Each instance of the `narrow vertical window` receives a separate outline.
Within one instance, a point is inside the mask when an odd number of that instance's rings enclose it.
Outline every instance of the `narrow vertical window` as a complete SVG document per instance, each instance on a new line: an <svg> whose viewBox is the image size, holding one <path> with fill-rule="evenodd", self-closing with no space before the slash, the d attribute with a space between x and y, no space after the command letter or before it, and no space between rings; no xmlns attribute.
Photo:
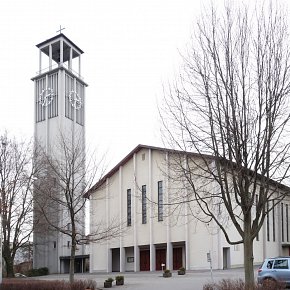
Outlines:
<svg viewBox="0 0 290 290"><path fill-rule="evenodd" d="M147 222L146 201L146 185L143 185L142 188L142 224L146 224Z"/></svg>
<svg viewBox="0 0 290 290"><path fill-rule="evenodd" d="M257 212L258 200L258 195L255 195L256 203L256 210ZM256 241L259 241L259 231L256 236Z"/></svg>
<svg viewBox="0 0 290 290"><path fill-rule="evenodd" d="M53 244L53 248L56 248L56 241L54 241Z"/></svg>
<svg viewBox="0 0 290 290"><path fill-rule="evenodd" d="M259 201L259 197L257 193L256 196L256 213L257 211L258 203ZM258 232L256 237L256 241L259 241L259 232Z"/></svg>
<svg viewBox="0 0 290 290"><path fill-rule="evenodd" d="M267 241L270 241L270 225L269 210L269 204L267 201L267 221L266 219L267 227Z"/></svg>
<svg viewBox="0 0 290 290"><path fill-rule="evenodd" d="M288 222L289 215L288 208L288 204L286 204L286 238L288 243L289 241L289 220Z"/></svg>
<svg viewBox="0 0 290 290"><path fill-rule="evenodd" d="M132 215L131 210L131 189L127 189L127 226L131 226L132 219L131 218L131 213Z"/></svg>
<svg viewBox="0 0 290 290"><path fill-rule="evenodd" d="M158 221L163 221L163 183L162 181L158 181Z"/></svg>
<svg viewBox="0 0 290 290"><path fill-rule="evenodd" d="M273 207L272 211L273 225L273 241L275 241L275 212L274 199L273 201Z"/></svg>
<svg viewBox="0 0 290 290"><path fill-rule="evenodd" d="M285 235L284 234L284 205L285 204L281 203L281 230L282 242L284 242Z"/></svg>

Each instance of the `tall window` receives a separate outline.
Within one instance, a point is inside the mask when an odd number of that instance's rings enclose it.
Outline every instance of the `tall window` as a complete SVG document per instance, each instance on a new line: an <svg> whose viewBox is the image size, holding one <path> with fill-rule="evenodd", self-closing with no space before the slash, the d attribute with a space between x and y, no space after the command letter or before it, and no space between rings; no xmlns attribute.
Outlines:
<svg viewBox="0 0 290 290"><path fill-rule="evenodd" d="M288 222L289 215L288 208L288 204L286 204L286 234L287 242L289 242L289 220Z"/></svg>
<svg viewBox="0 0 290 290"><path fill-rule="evenodd" d="M158 181L158 221L163 221L163 183L162 181Z"/></svg>
<svg viewBox="0 0 290 290"><path fill-rule="evenodd" d="M59 74L55 73L48 76L48 83L46 84L46 77L36 80L35 84L36 86L36 102L35 106L36 122L40 122L45 120L46 118L46 109L48 118L53 118L57 116L58 116L58 75Z"/></svg>
<svg viewBox="0 0 290 290"><path fill-rule="evenodd" d="M84 85L82 84L77 80L76 81L76 86L74 89L74 78L72 77L68 74L66 74L65 77L65 116L73 121L76 114L76 122L81 125L84 125L84 113L83 109L84 105ZM77 108L73 105L75 97L76 98L78 98L79 102L77 102ZM73 103L70 102L72 101Z"/></svg>
<svg viewBox="0 0 290 290"><path fill-rule="evenodd" d="M270 222L269 218L270 220L269 213L269 204L267 201L267 217L266 221L267 229L267 241L270 241Z"/></svg>
<svg viewBox="0 0 290 290"><path fill-rule="evenodd" d="M282 242L284 242L284 205L285 204L281 203L281 228Z"/></svg>
<svg viewBox="0 0 290 290"><path fill-rule="evenodd" d="M53 90L53 98L51 102L48 107L48 118L53 118L57 116L58 116L58 74L56 73L52 74L51 74L48 79L49 83L49 87Z"/></svg>
<svg viewBox="0 0 290 290"><path fill-rule="evenodd" d="M146 224L147 222L146 201L146 185L143 185L142 188L142 224Z"/></svg>
<svg viewBox="0 0 290 290"><path fill-rule="evenodd" d="M273 243L275 240L275 212L274 199L273 201L273 205L272 203L273 207L272 211L273 223Z"/></svg>
<svg viewBox="0 0 290 290"><path fill-rule="evenodd" d="M132 215L131 210L131 189L127 189L127 226L131 226L132 219L131 218L131 213Z"/></svg>
<svg viewBox="0 0 290 290"><path fill-rule="evenodd" d="M41 94L45 94L46 84L46 77L39 79L36 82L36 106L35 110L36 116L36 122L39 122L44 121L46 116L45 115L46 105L45 107L44 102L41 102L40 98Z"/></svg>
<svg viewBox="0 0 290 290"><path fill-rule="evenodd" d="M259 197L257 193L255 197L256 199L256 212L257 210L259 200ZM256 241L259 241L259 232L258 232L256 237Z"/></svg>
<svg viewBox="0 0 290 290"><path fill-rule="evenodd" d="M84 100L84 85L77 81L76 82L76 90L81 101L81 106L76 112L76 122L80 125L84 125Z"/></svg>
<svg viewBox="0 0 290 290"><path fill-rule="evenodd" d="M69 101L69 96L70 92L74 90L73 78L69 75L67 73L65 76L65 116L70 119L73 120L73 109Z"/></svg>

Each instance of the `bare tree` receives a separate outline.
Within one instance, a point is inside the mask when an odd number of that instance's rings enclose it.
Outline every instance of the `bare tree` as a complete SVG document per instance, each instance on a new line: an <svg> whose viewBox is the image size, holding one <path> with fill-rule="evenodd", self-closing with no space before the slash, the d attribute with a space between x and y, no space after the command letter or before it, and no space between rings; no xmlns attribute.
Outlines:
<svg viewBox="0 0 290 290"><path fill-rule="evenodd" d="M28 243L31 236L33 227L32 214L33 207L32 204L32 190L33 180L39 169L35 164L32 164L33 150L32 142L19 142L15 139L9 139L6 133L0 137L1 142L0 163L1 193L1 206L3 242L2 244L3 254L3 259L5 260L7 276L12 278L14 275L13 267L16 251L21 248L23 244Z"/></svg>
<svg viewBox="0 0 290 290"><path fill-rule="evenodd" d="M238 7L228 4L220 14L213 6L205 11L197 23L192 41L184 58L184 70L175 84L166 91L161 113L166 141L174 148L184 152L174 163L174 174L172 178L181 180L186 183L188 203L198 204L198 211L203 214L201 220L205 222L214 221L224 234L228 244L244 244L245 281L248 289L253 289L254 282L253 261L253 242L264 222L266 216L289 192L289 188L280 184L289 184L289 119L290 73L288 27L286 21L285 8L271 6L266 9L260 7L252 10L247 7ZM224 209L240 237L235 241L228 233L226 225L220 214ZM204 182L197 182L200 177ZM196 152L191 155L185 152ZM178 203L178 196L174 202Z"/></svg>
<svg viewBox="0 0 290 290"><path fill-rule="evenodd" d="M33 256L33 243L29 241L27 242L22 244L20 248L18 249L17 253L18 263L25 262L32 262Z"/></svg>
<svg viewBox="0 0 290 290"><path fill-rule="evenodd" d="M70 282L73 282L75 269L74 269L77 247L88 243L92 241L104 240L116 235L120 227L113 222L105 228L101 222L95 231L85 236L85 205L88 199L83 196L92 186L97 177L101 177L104 169L100 167L103 160L97 162L94 154L86 154L82 138L68 138L61 134L60 137L54 148L50 148L50 152L43 152L41 158L37 158L38 162L44 164L45 172L43 172L36 183L35 198L35 220L36 230L40 232L47 231L54 231L70 237L71 241L70 254Z"/></svg>

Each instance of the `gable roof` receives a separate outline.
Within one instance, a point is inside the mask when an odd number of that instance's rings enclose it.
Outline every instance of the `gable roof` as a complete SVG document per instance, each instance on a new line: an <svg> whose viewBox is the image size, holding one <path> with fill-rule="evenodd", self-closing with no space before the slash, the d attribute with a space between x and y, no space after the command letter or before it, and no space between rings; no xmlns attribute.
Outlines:
<svg viewBox="0 0 290 290"><path fill-rule="evenodd" d="M208 159L213 159L218 158L212 155L197 153L184 151L180 150L170 149L159 147L139 144L115 166L106 174L93 186L82 196L85 198L89 198L89 196L104 184L108 178L112 177L119 169L119 168L125 164L132 158L133 158L133 155L143 149L150 149L160 151L165 153L186 154L187 156L196 157L200 157ZM271 184L283 190L290 192L290 187L284 184L278 182L272 179L270 179L270 184ZM254 172L253 170L249 170L250 175L251 174L255 173ZM224 159L221 161L229 162L231 161L225 160ZM257 175L260 176L259 172Z"/></svg>
<svg viewBox="0 0 290 290"><path fill-rule="evenodd" d="M133 159L133 155L143 149L150 149L164 152L184 154L185 153L189 154L193 156L200 156L201 154L191 152L187 152L180 150L168 149L160 147L145 145L139 144L115 166L106 174L93 186L84 194L84 197L87 198L95 191L101 186L104 184L107 179L111 177L119 170L120 166L122 166L128 162L132 157ZM201 155L208 158L213 158L213 156L203 154L205 155Z"/></svg>

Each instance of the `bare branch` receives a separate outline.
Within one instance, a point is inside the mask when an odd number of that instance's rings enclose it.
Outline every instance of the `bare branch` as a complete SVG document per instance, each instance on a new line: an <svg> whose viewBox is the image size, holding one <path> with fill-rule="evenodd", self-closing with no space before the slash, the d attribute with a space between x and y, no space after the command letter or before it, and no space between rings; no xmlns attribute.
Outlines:
<svg viewBox="0 0 290 290"><path fill-rule="evenodd" d="M160 111L164 129L164 138L171 147L183 151L183 156L171 156L173 169L171 175L171 180L182 180L185 185L192 215L205 222L214 221L224 234L229 244L243 243L245 251L246 282L253 285L253 241L264 223L266 215L289 194L289 176L290 159L288 138L290 126L289 90L290 86L289 48L288 29L284 7L275 7L271 3L267 9L260 7L253 11L247 7L236 7L228 3L220 14L213 6L200 17L190 46L184 58L184 70L177 81L165 93L164 102ZM225 211L239 236L238 241L229 235L228 224L220 213ZM176 202L185 203L177 192Z"/></svg>

